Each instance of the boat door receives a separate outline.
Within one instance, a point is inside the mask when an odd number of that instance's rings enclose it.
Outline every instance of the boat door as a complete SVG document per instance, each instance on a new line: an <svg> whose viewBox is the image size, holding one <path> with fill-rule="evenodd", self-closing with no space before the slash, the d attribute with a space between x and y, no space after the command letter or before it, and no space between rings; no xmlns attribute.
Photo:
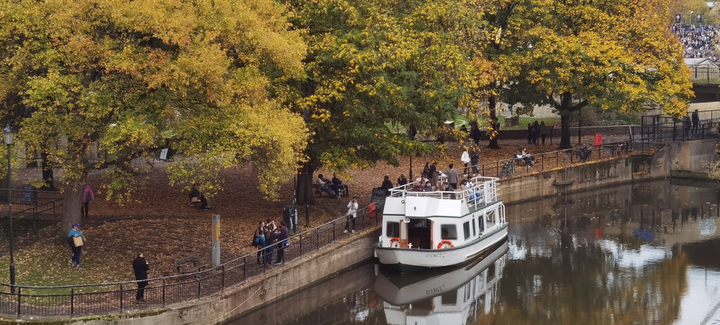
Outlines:
<svg viewBox="0 0 720 325"><path fill-rule="evenodd" d="M399 243L401 248L408 248L408 229L409 219L405 218L407 219L400 220L399 227L400 225L400 230Z"/></svg>

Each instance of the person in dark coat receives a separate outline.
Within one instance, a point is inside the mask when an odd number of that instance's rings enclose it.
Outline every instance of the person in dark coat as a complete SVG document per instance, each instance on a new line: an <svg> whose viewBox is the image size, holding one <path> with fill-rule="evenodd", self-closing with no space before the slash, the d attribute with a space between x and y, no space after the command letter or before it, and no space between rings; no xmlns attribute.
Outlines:
<svg viewBox="0 0 720 325"><path fill-rule="evenodd" d="M533 128L532 123L528 123L527 128L527 136L528 144L532 144L533 134Z"/></svg>
<svg viewBox="0 0 720 325"><path fill-rule="evenodd" d="M142 280L147 280L147 272L149 268L148 262L144 258L144 253L138 253L136 258L133 262L133 267L135 275L135 279L138 280L137 285L138 287L136 297L136 301L141 302L145 302L144 295L144 288L148 285L148 281L139 281Z"/></svg>
<svg viewBox="0 0 720 325"><path fill-rule="evenodd" d="M201 192L200 193L199 187L200 183L194 183L192 187L191 191L189 195L190 199L196 198L200 200L201 204L201 209L204 210L209 210L210 208L207 203L207 200Z"/></svg>
<svg viewBox="0 0 720 325"><path fill-rule="evenodd" d="M389 190L393 188L394 186L392 182L390 180L388 175L384 176L384 180L381 186L381 187L386 189Z"/></svg>
<svg viewBox="0 0 720 325"><path fill-rule="evenodd" d="M279 233L277 239L280 244L278 244L278 248L277 257L275 264L278 265L282 264L284 260L284 250L287 245L287 240L289 236L289 230L284 221L281 221L281 227L278 229Z"/></svg>
<svg viewBox="0 0 720 325"><path fill-rule="evenodd" d="M532 139L532 143L536 145L538 144L538 139L540 135L540 126L537 120L533 123L533 127L532 134L533 132Z"/></svg>
<svg viewBox="0 0 720 325"><path fill-rule="evenodd" d="M470 138L472 139L476 146L479 145L479 142L481 138L481 132L478 125L477 121L473 121L469 124L471 125L470 134Z"/></svg>

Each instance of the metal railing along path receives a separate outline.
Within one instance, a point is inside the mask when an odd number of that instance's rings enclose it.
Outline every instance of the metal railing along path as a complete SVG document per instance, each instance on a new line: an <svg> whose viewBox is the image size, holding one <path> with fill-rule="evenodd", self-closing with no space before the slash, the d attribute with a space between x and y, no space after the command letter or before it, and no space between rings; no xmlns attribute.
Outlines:
<svg viewBox="0 0 720 325"><path fill-rule="evenodd" d="M96 284L53 286L31 286L15 285L13 294L9 284L0 284L0 315L20 318L25 317L72 317L118 313L166 306L171 304L203 298L222 291L227 287L243 283L251 278L266 273L269 268L256 256L261 249L226 262L217 267L195 273L170 276L146 280L150 283L144 290L145 302L141 304L136 303L137 281L131 281ZM324 224L289 237L286 246L281 243L276 243L264 249L273 248L275 253L273 262L279 249L284 251L283 265L287 262L301 259L309 253L314 252L341 239L353 235L344 233L347 217L344 215ZM380 224L382 205L373 205L358 209L355 230L360 231Z"/></svg>

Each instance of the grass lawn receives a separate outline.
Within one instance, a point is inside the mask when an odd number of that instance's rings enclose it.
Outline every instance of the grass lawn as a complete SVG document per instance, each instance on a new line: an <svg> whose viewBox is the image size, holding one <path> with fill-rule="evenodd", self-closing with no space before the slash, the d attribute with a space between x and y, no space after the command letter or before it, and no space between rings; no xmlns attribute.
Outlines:
<svg viewBox="0 0 720 325"><path fill-rule="evenodd" d="M560 121L559 118L544 118L524 117L520 116L519 123L517 126L508 127L504 126L505 117L501 116L498 119L501 126L500 130L527 130L527 123L533 123L537 120L539 124L544 121L547 126L551 126L554 125ZM460 115L456 115L454 121L457 128L464 123L469 126L468 119L464 116ZM479 122L482 124L488 121L484 119L480 119Z"/></svg>
<svg viewBox="0 0 720 325"><path fill-rule="evenodd" d="M58 286L76 284L96 284L120 281L133 280L132 274L119 273L117 266L110 263L102 263L102 256L95 256L91 253L81 255L81 263L84 269L79 271L68 263L72 254L67 245L53 244L55 245L44 245L41 249L37 246L30 250L20 250L15 252L14 257L16 273L16 282L25 286ZM22 289L22 295L70 295L70 288L59 288L57 289ZM9 254L0 259L0 283L10 283L9 272ZM25 302L38 305L49 305L59 302L53 298L43 298L39 297ZM75 293L91 292L108 290L108 287L96 286L90 287L75 288ZM9 292L9 288L3 287L3 292Z"/></svg>

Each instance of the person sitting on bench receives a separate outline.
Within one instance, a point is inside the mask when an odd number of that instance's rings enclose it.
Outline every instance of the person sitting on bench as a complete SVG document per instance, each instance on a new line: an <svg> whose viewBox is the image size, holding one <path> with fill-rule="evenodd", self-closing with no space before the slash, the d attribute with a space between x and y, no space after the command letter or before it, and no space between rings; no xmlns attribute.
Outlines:
<svg viewBox="0 0 720 325"><path fill-rule="evenodd" d="M348 185L344 184L343 184L342 180L339 179L335 173L333 173L332 184L332 188L334 192L341 196L345 197L349 196L349 189Z"/></svg>
<svg viewBox="0 0 720 325"><path fill-rule="evenodd" d="M207 200L204 196L200 191L199 188L199 183L194 183L190 192L189 196L192 202L194 198L200 201L202 210L209 210L210 208L211 207L207 205Z"/></svg>
<svg viewBox="0 0 720 325"><path fill-rule="evenodd" d="M516 155L516 158L524 160L526 165L528 166L532 166L535 160L533 156L527 153L526 148L522 148Z"/></svg>
<svg viewBox="0 0 720 325"><path fill-rule="evenodd" d="M316 181L317 187L319 191L326 191L332 199L335 195L332 190L331 187L331 182L325 178L323 174L319 174Z"/></svg>

